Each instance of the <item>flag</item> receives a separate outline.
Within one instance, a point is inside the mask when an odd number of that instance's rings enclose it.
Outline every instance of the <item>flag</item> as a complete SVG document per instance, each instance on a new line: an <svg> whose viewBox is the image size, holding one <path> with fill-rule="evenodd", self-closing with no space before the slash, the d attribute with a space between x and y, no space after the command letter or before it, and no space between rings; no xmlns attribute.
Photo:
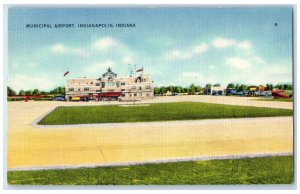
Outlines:
<svg viewBox="0 0 300 194"><path fill-rule="evenodd" d="M69 71L68 71L66 72L65 72L63 76L67 76L65 75L69 74Z"/></svg>
<svg viewBox="0 0 300 194"><path fill-rule="evenodd" d="M139 72L143 71L143 68L139 69L135 72Z"/></svg>

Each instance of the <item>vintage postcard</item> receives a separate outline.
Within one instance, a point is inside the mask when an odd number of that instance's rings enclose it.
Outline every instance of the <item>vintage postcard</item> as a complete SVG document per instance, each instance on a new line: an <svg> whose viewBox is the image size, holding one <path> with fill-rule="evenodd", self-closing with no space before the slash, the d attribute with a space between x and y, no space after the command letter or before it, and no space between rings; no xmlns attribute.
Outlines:
<svg viewBox="0 0 300 194"><path fill-rule="evenodd" d="M7 71L6 80L7 94L6 157L8 186L23 185L253 185L294 184L293 71L294 53L293 24L294 6L280 6L213 6L209 7L193 6L175 7L170 6L108 7L61 7L7 6Z"/></svg>

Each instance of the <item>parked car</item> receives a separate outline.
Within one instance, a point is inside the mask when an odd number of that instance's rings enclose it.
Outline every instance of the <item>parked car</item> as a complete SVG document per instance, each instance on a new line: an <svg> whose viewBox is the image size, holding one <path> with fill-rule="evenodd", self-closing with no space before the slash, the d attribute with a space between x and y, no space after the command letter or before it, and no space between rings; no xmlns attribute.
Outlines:
<svg viewBox="0 0 300 194"><path fill-rule="evenodd" d="M264 91L260 93L261 96L270 97L272 96L272 92L270 91Z"/></svg>
<svg viewBox="0 0 300 194"><path fill-rule="evenodd" d="M240 95L240 96L244 95L244 92L242 91L238 92L237 91L236 95Z"/></svg>
<svg viewBox="0 0 300 194"><path fill-rule="evenodd" d="M236 95L237 93L235 89L227 89L226 92L227 97L228 96L232 95Z"/></svg>
<svg viewBox="0 0 300 194"><path fill-rule="evenodd" d="M80 97L74 96L76 97L72 97L71 101L80 101Z"/></svg>
<svg viewBox="0 0 300 194"><path fill-rule="evenodd" d="M65 101L66 100L65 97L61 96L56 96L58 97L55 97L51 100L56 101Z"/></svg>

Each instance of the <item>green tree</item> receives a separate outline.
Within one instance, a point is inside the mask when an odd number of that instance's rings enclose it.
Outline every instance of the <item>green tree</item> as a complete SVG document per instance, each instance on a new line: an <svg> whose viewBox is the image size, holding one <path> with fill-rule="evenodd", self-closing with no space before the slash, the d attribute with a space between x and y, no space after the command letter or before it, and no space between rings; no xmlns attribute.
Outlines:
<svg viewBox="0 0 300 194"><path fill-rule="evenodd" d="M201 92L203 90L201 86L196 86L195 88L196 92Z"/></svg>
<svg viewBox="0 0 300 194"><path fill-rule="evenodd" d="M293 88L291 84L284 84L283 87L284 90L292 90L292 88Z"/></svg>
<svg viewBox="0 0 300 194"><path fill-rule="evenodd" d="M191 84L189 88L189 92L188 93L193 95L193 93L194 95L196 90L195 89L195 85L193 84Z"/></svg>
<svg viewBox="0 0 300 194"><path fill-rule="evenodd" d="M26 95L24 90L20 90L19 93L20 96L22 96Z"/></svg>
<svg viewBox="0 0 300 194"><path fill-rule="evenodd" d="M238 89L238 91L246 91L247 89L247 85L243 84L241 84Z"/></svg>
<svg viewBox="0 0 300 194"><path fill-rule="evenodd" d="M51 93L49 92L43 91L39 92L43 95L49 95Z"/></svg>
<svg viewBox="0 0 300 194"><path fill-rule="evenodd" d="M63 94L61 95L65 94L65 88L63 87L58 87L57 90L57 94Z"/></svg>
<svg viewBox="0 0 300 194"><path fill-rule="evenodd" d="M266 84L266 90L269 91L273 90L273 84Z"/></svg>
<svg viewBox="0 0 300 194"><path fill-rule="evenodd" d="M26 92L25 90L25 95L32 95L33 93L33 91L31 90L27 90Z"/></svg>
<svg viewBox="0 0 300 194"><path fill-rule="evenodd" d="M8 96L12 96L16 95L16 93L13 89L8 86L7 89L7 94Z"/></svg>
<svg viewBox="0 0 300 194"><path fill-rule="evenodd" d="M277 88L281 90L283 89L283 85L282 84L279 84L275 85L275 88Z"/></svg>
<svg viewBox="0 0 300 194"><path fill-rule="evenodd" d="M213 86L220 87L218 86L222 86L218 83L213 85Z"/></svg>
<svg viewBox="0 0 300 194"><path fill-rule="evenodd" d="M169 91L173 93L175 91L174 86L168 86L167 89L167 91Z"/></svg>
<svg viewBox="0 0 300 194"><path fill-rule="evenodd" d="M40 95L41 93L38 89L34 89L33 91L33 95Z"/></svg>
<svg viewBox="0 0 300 194"><path fill-rule="evenodd" d="M158 93L160 92L158 87L154 87L154 95L160 94Z"/></svg>
<svg viewBox="0 0 300 194"><path fill-rule="evenodd" d="M165 86L161 86L160 88L160 92L161 94L165 94L167 91L166 87Z"/></svg>
<svg viewBox="0 0 300 194"><path fill-rule="evenodd" d="M237 90L239 89L240 85L238 84L236 84L234 88Z"/></svg>
<svg viewBox="0 0 300 194"><path fill-rule="evenodd" d="M182 88L182 92L185 93L189 92L188 91L188 89L189 88L186 87Z"/></svg>
<svg viewBox="0 0 300 194"><path fill-rule="evenodd" d="M227 86L227 89L234 88L235 87L233 83L229 83Z"/></svg>
<svg viewBox="0 0 300 194"><path fill-rule="evenodd" d="M206 84L205 88L211 88L212 84L208 83L209 84Z"/></svg>
<svg viewBox="0 0 300 194"><path fill-rule="evenodd" d="M182 87L180 86L176 86L175 88L175 92L178 93L182 93L183 91Z"/></svg>
<svg viewBox="0 0 300 194"><path fill-rule="evenodd" d="M50 91L50 94L62 94L61 91L61 87L58 87Z"/></svg>

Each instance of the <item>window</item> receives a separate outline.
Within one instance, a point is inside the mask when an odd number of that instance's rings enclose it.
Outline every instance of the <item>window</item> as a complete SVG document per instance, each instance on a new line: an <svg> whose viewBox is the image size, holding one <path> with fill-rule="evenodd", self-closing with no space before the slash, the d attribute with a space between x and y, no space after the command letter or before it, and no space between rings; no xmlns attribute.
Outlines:
<svg viewBox="0 0 300 194"><path fill-rule="evenodd" d="M114 82L107 82L107 85L110 86L114 86Z"/></svg>
<svg viewBox="0 0 300 194"><path fill-rule="evenodd" d="M100 90L96 90L96 92L100 92Z"/></svg>
<svg viewBox="0 0 300 194"><path fill-rule="evenodd" d="M105 88L105 82L102 82L102 88Z"/></svg>
<svg viewBox="0 0 300 194"><path fill-rule="evenodd" d="M120 87L120 82L116 82L116 86L119 87Z"/></svg>
<svg viewBox="0 0 300 194"><path fill-rule="evenodd" d="M84 91L89 91L89 89L90 88L86 87L85 86Z"/></svg>
<svg viewBox="0 0 300 194"><path fill-rule="evenodd" d="M96 86L100 86L100 83L96 83Z"/></svg>
<svg viewBox="0 0 300 194"><path fill-rule="evenodd" d="M80 91L80 88L78 88L78 91Z"/></svg>
<svg viewBox="0 0 300 194"><path fill-rule="evenodd" d="M127 85L125 83L125 82L121 82L121 86Z"/></svg>
<svg viewBox="0 0 300 194"><path fill-rule="evenodd" d="M136 86L132 86L131 89L136 89Z"/></svg>
<svg viewBox="0 0 300 194"><path fill-rule="evenodd" d="M146 79L144 79L144 82L146 82Z"/></svg>
<svg viewBox="0 0 300 194"><path fill-rule="evenodd" d="M72 92L74 91L74 88L69 88L69 91Z"/></svg>
<svg viewBox="0 0 300 194"><path fill-rule="evenodd" d="M122 94L122 97L125 97L125 94Z"/></svg>
<svg viewBox="0 0 300 194"><path fill-rule="evenodd" d="M151 87L152 86L148 85L144 88L149 89L151 89Z"/></svg>
<svg viewBox="0 0 300 194"><path fill-rule="evenodd" d="M108 92L114 92L114 89L109 89Z"/></svg>
<svg viewBox="0 0 300 194"><path fill-rule="evenodd" d="M150 95L150 93L146 93L146 96L149 97Z"/></svg>
<svg viewBox="0 0 300 194"><path fill-rule="evenodd" d="M134 96L137 96L137 93L134 93Z"/></svg>
<svg viewBox="0 0 300 194"><path fill-rule="evenodd" d="M125 89L121 89L121 91L125 91Z"/></svg>
<svg viewBox="0 0 300 194"><path fill-rule="evenodd" d="M142 90L142 87L140 85L139 90Z"/></svg>

